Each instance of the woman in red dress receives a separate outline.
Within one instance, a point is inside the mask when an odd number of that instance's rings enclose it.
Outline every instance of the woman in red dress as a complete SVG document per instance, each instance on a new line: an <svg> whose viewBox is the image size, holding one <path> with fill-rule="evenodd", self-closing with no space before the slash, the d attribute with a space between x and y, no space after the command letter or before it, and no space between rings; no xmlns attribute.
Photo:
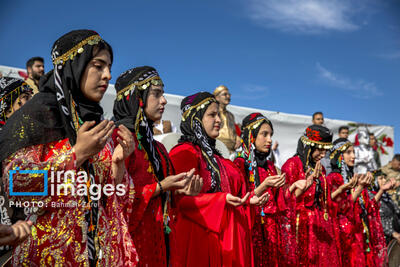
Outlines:
<svg viewBox="0 0 400 267"><path fill-rule="evenodd" d="M270 194L270 200L262 207L256 206L252 208L253 225L252 229L253 251L255 266L293 266L295 263L295 237L290 227L290 224L294 209L290 209L295 205L295 200L290 193L286 184L284 175L278 175L273 162L267 160L270 150L272 142L273 128L272 124L266 117L259 113L252 113L244 118L242 124L242 145L241 150L234 162L240 169L243 175L246 179L248 191L260 194L266 191Z"/></svg>
<svg viewBox="0 0 400 267"><path fill-rule="evenodd" d="M135 136L136 149L126 161L126 167L133 180L134 185L135 199L132 206L126 208L129 224L129 231L136 245L139 258L139 266L167 266L168 258L167 253L168 235L171 230L168 225L169 219L169 210L170 190L183 189L191 179L194 171L173 176L174 170L165 147L153 139L153 122L160 120L167 102L164 96L163 83L157 71L153 67L144 66L131 69L120 75L115 84L117 95L114 105L114 116L117 125L125 125ZM116 132L113 137L117 138Z"/></svg>
<svg viewBox="0 0 400 267"><path fill-rule="evenodd" d="M338 138L333 144L334 146L331 151L330 156L332 171L327 178L332 185L332 197L337 203L337 216L340 232L340 239L342 255L342 262L343 266L384 266L386 258L386 253L384 236L380 218L379 205L379 199L384 191L389 190L393 183L383 184L376 195L369 193L367 187L371 182L372 178L371 174L363 175L354 175L353 170L355 159L354 148L351 142L343 138Z"/></svg>
<svg viewBox="0 0 400 267"><path fill-rule="evenodd" d="M177 172L185 172L195 167L195 173L200 175L204 181L204 185L199 196L179 196L175 198L176 212L176 218L174 222L174 247L171 251L172 266L213 266L217 267L226 266L252 266L250 222L249 209L243 205L249 203L262 205L267 201L266 193L259 198L255 196L248 201L250 193L246 193L246 185L244 179L239 170L232 162L222 157L215 147L216 137L218 138L221 121L218 114L218 104L213 95L206 92L201 92L183 99L181 105L182 115L181 130L183 134L178 144L170 152L171 159Z"/></svg>
<svg viewBox="0 0 400 267"><path fill-rule="evenodd" d="M111 47L94 31L86 30L78 30L67 33L53 44L52 55L54 69L41 79L40 92L20 109L12 115L3 128L0 139L1 158L4 168L3 180L7 193L12 192L11 199L14 203L21 201L37 208L30 213L28 219L34 222L31 236L14 250L13 266L135 266L137 262L137 254L128 230L127 224L120 207L118 192L123 194L124 184L120 187L119 181L129 181L129 177L125 171L124 160L133 150L133 139L128 129L121 125L118 130L119 144L113 142L109 139L114 129L114 123L102 119L103 111L99 103L108 87L113 56ZM45 172L48 176L48 181L44 180L42 175L23 173L25 169ZM71 190L58 192L51 189L62 184ZM7 186L12 172L13 188ZM18 195L14 192L26 192ZM57 179L51 176L56 173ZM128 202L134 200L127 197ZM64 174L68 170L70 175Z"/></svg>
<svg viewBox="0 0 400 267"><path fill-rule="evenodd" d="M331 199L331 187L325 176L325 171L320 162L320 160L326 155L326 150L332 148L332 134L326 127L319 125L312 125L307 128L304 135L300 138L298 143L297 154L291 158L283 165L282 170L286 175L287 182L291 184L300 179L305 179L309 181L306 191L299 195L298 190L296 190L297 199L296 208L296 218L295 227L297 243L298 263L301 266L341 266L339 239L337 235L338 230L336 221L333 217L335 206Z"/></svg>

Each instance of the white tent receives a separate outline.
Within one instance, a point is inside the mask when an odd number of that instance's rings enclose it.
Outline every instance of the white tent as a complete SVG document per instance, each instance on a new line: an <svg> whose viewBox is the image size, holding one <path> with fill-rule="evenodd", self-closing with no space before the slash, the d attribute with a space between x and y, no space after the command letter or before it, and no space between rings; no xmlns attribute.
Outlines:
<svg viewBox="0 0 400 267"><path fill-rule="evenodd" d="M260 112L269 118L272 122L274 126L274 134L273 139L278 141L280 153L280 162L284 162L295 153L298 139L303 133L307 126L311 124L311 117L309 116L270 111L230 105L228 109L234 114L236 122L240 123L245 116L253 112ZM385 164L393 158L394 148L391 143L394 138L394 128L390 126L378 125L362 124L350 121L338 120L325 118L325 125L333 131L335 140L337 137L337 133L340 126L345 125L349 126L351 133L349 139L353 142L358 129L367 127L369 131L374 133L381 145L379 150L381 157L381 163ZM166 98L168 102L163 117L164 120L170 120L179 130L180 120L180 103L184 96L166 94ZM115 90L113 85L110 85L101 103L104 109L106 118L112 118L113 103L115 98ZM0 72L6 76L21 77L17 72L25 70L0 65Z"/></svg>

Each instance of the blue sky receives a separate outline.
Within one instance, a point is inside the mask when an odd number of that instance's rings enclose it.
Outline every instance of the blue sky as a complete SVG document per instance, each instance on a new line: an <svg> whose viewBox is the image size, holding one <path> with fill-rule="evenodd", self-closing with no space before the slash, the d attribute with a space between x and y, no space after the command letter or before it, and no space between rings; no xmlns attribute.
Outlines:
<svg viewBox="0 0 400 267"><path fill-rule="evenodd" d="M350 120L369 123L395 126L395 152L400 153L400 118L399 114L400 94L400 4L393 0L366 0L360 1L318 0L245 0L193 1L189 0L103 1L16 1L2 1L0 13L0 64L23 68L28 57L39 55L45 57L47 70L51 69L50 50L54 41L63 34L73 29L84 28L94 29L114 47L113 83L120 73L129 68L141 65L152 65L158 69L165 83L167 93L185 95L201 90L211 91L219 84L226 84L233 94L232 104L285 112L311 115L314 111L322 110L327 118Z"/></svg>

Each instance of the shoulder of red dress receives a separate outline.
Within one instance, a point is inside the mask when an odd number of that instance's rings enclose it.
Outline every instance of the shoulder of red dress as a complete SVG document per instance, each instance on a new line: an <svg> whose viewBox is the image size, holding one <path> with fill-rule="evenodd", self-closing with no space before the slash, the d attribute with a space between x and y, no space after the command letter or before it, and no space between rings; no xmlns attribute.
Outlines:
<svg viewBox="0 0 400 267"><path fill-rule="evenodd" d="M183 142L185 143L180 143L176 145L170 150L170 154L177 154L183 151L185 151L187 153L192 153L197 155L199 153L194 145L188 142Z"/></svg>

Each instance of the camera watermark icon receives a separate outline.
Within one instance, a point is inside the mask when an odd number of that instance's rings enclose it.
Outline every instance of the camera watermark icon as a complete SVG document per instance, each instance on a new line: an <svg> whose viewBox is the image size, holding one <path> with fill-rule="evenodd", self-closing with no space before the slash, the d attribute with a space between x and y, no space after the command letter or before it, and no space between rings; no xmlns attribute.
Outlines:
<svg viewBox="0 0 400 267"><path fill-rule="evenodd" d="M44 170L20 170L18 167L17 169L9 171L9 195L12 196L47 196L48 194L48 171ZM29 174L33 176L39 176L43 175L43 180L44 188L43 192L14 192L13 189L13 175L18 174L16 173L25 174Z"/></svg>

